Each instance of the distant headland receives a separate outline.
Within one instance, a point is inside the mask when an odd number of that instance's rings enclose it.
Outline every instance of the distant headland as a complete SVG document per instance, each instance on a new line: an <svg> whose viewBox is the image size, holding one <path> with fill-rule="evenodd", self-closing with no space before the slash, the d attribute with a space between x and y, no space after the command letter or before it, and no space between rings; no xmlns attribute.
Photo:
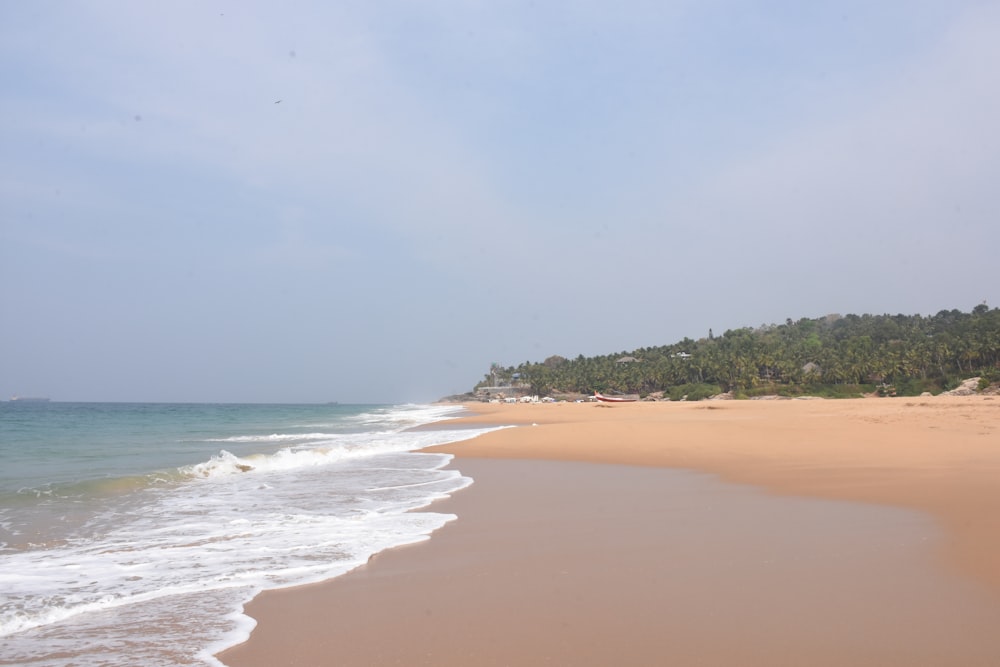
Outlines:
<svg viewBox="0 0 1000 667"><path fill-rule="evenodd" d="M705 337L599 356L568 359L555 354L542 361L507 367L496 363L470 392L441 399L445 402L523 399L585 400L598 392L608 395L632 395L644 400L699 400L711 398L752 399L810 397L837 398L935 395L943 393L999 393L1000 389L1000 311L982 303L968 312L943 310L934 315L829 315L730 330L716 336L710 328Z"/></svg>

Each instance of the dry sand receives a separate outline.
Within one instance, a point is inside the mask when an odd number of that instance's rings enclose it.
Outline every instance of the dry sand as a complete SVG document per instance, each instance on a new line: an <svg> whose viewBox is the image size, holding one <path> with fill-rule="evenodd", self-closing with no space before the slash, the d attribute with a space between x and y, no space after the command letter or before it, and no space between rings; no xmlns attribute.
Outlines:
<svg viewBox="0 0 1000 667"><path fill-rule="evenodd" d="M431 508L460 516L424 543L383 553L358 570L325 584L263 593L247 609L260 623L248 642L221 655L227 665L539 665L543 664L870 665L1000 665L1000 518L1000 401L987 397L827 401L775 401L630 404L474 405L466 423L522 425L443 448L458 457L453 465L476 479L474 486Z"/></svg>

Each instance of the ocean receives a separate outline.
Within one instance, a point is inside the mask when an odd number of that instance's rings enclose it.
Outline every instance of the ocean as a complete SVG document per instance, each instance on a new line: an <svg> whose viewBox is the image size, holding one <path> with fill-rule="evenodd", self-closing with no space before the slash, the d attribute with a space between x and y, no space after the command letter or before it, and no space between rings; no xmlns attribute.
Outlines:
<svg viewBox="0 0 1000 667"><path fill-rule="evenodd" d="M50 667L220 665L212 654L246 639L255 622L242 614L242 606L261 590L322 581L346 573L383 549L423 540L455 516L421 509L473 482L458 471L444 469L451 456L417 451L424 447L472 438L485 430L448 428L446 420L459 414L459 407L418 405L289 405L42 403L0 402L0 664ZM433 429L410 429L437 422Z"/></svg>

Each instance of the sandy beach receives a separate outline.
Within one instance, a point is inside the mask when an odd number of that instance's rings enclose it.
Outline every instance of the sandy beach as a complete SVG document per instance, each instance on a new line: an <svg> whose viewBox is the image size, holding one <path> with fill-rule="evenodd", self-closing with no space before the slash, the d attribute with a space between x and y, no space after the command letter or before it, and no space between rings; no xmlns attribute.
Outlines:
<svg viewBox="0 0 1000 667"><path fill-rule="evenodd" d="M1000 656L1000 500L1000 400L989 397L918 398L625 404L471 405L467 423L517 426L443 448L457 456L453 464L477 483L431 508L459 516L425 542L381 553L360 569L325 584L263 593L246 610L260 622L249 641L219 656L228 665L539 665L543 664L868 665L994 665Z"/></svg>

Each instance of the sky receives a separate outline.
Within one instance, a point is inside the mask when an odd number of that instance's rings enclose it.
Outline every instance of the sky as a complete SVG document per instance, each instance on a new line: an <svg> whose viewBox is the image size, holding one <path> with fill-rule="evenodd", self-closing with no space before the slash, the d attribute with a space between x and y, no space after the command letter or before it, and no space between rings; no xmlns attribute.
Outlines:
<svg viewBox="0 0 1000 667"><path fill-rule="evenodd" d="M473 0L288 2L0 1L0 396L41 395L66 401L424 402L471 389L495 362L510 366L547 357L610 354L740 328L835 313L922 314L1000 304L1000 3L944 0L739 1L483 2Z"/></svg>

